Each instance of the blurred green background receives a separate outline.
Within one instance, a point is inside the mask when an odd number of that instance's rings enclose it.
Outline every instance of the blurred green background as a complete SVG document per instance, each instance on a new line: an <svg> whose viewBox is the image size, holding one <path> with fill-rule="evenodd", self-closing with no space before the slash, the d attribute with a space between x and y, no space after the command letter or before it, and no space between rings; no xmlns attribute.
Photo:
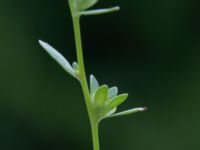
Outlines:
<svg viewBox="0 0 200 150"><path fill-rule="evenodd" d="M102 150L195 150L200 149L199 139L200 133L200 58L200 0L121 0L113 1L101 0L95 7L99 8L116 5L121 5L121 11L113 14L87 17L81 19L86 68L88 73L94 73L101 83L106 83L111 86L115 85L119 86L121 92L130 92L130 97L118 110L122 110L139 106L148 106L148 112L125 117L107 120L102 123L100 128L101 144ZM62 70L45 52L37 43L39 38L50 43L72 62L76 57L71 19L68 7L67 0L36 0L32 1L22 0L0 0L0 102L0 150L92 150L90 130L88 118L81 90L79 84Z"/></svg>

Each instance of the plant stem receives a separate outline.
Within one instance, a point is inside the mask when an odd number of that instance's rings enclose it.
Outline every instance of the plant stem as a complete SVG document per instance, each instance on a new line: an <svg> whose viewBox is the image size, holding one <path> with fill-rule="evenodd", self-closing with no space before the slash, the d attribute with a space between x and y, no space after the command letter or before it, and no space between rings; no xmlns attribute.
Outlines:
<svg viewBox="0 0 200 150"><path fill-rule="evenodd" d="M90 109L91 107L90 98L90 94L88 85L86 76L84 62L82 46L81 36L80 25L80 17L78 16L74 16L73 19L74 30L75 36L75 40L76 46L77 56L79 67L79 76L81 85L83 92L86 102L87 108Z"/></svg>
<svg viewBox="0 0 200 150"><path fill-rule="evenodd" d="M99 139L99 134L98 127L98 123L94 123L92 126L92 130L93 144L94 150L100 150Z"/></svg>
<svg viewBox="0 0 200 150"><path fill-rule="evenodd" d="M80 16L78 15L74 15L72 14L73 25L74 27L75 40L76 46L77 56L79 67L79 76L82 89L86 103L87 108L90 120L91 128L92 131L93 147L94 150L100 150L99 142L98 127L98 121L93 113L93 111L91 102L90 98L91 99L88 85L86 75L84 63L83 51L82 46L81 36L80 21Z"/></svg>

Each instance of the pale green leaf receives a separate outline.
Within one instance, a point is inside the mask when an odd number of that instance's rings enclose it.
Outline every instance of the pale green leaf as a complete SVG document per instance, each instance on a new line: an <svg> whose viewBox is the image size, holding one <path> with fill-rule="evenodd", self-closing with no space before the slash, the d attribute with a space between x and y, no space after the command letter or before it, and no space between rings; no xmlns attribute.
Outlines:
<svg viewBox="0 0 200 150"><path fill-rule="evenodd" d="M76 0L81 2L80 3L79 6L80 10L85 10L91 7L97 3L99 1L97 0Z"/></svg>
<svg viewBox="0 0 200 150"><path fill-rule="evenodd" d="M105 102L108 98L108 86L106 85L104 85L100 87L96 92L94 96L94 103L95 107L96 107L100 108L104 106Z"/></svg>
<svg viewBox="0 0 200 150"><path fill-rule="evenodd" d="M91 75L90 78L90 93L93 94L97 91L99 87L99 83L98 82L94 75Z"/></svg>
<svg viewBox="0 0 200 150"><path fill-rule="evenodd" d="M118 88L117 87L113 87L109 89L109 99L112 99L116 97L118 93Z"/></svg>
<svg viewBox="0 0 200 150"><path fill-rule="evenodd" d="M116 6L117 7L105 8L101 9L89 10L80 12L81 15L97 15L109 13L115 12L120 10L120 7Z"/></svg>
<svg viewBox="0 0 200 150"><path fill-rule="evenodd" d="M73 62L72 66L75 71L78 72L79 72L79 64L77 62Z"/></svg>
<svg viewBox="0 0 200 150"><path fill-rule="evenodd" d="M40 40L39 41L40 45L45 49L43 50L47 50L46 51L59 65L67 72L74 77L77 78L76 74L74 70L71 66L69 62L60 54L57 50L47 43Z"/></svg>
<svg viewBox="0 0 200 150"><path fill-rule="evenodd" d="M76 9L80 11L85 10L91 7L97 3L99 1L97 0L70 0L76 8Z"/></svg>
<svg viewBox="0 0 200 150"><path fill-rule="evenodd" d="M109 112L110 111L122 103L127 99L128 95L129 94L122 94L118 96L111 100L107 107L106 108L106 112Z"/></svg>
<svg viewBox="0 0 200 150"><path fill-rule="evenodd" d="M117 107L114 108L105 115L105 117L109 116L113 114L117 111Z"/></svg>
<svg viewBox="0 0 200 150"><path fill-rule="evenodd" d="M117 113L107 116L107 118L110 117L108 118L113 117L118 117L128 115L139 112L143 112L147 110L147 108L143 107L139 107L141 108L135 108L121 112Z"/></svg>

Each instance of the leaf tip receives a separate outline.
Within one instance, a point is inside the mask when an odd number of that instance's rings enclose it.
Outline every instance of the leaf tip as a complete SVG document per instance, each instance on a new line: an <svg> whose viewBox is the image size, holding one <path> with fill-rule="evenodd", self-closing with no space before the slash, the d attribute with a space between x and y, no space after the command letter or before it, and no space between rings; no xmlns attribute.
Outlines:
<svg viewBox="0 0 200 150"><path fill-rule="evenodd" d="M90 77L91 80L95 78L93 74L91 74Z"/></svg>
<svg viewBox="0 0 200 150"><path fill-rule="evenodd" d="M116 11L119 11L120 9L119 5L118 7L117 5L115 8Z"/></svg>
<svg viewBox="0 0 200 150"><path fill-rule="evenodd" d="M38 42L41 46L44 42L43 41L39 39Z"/></svg>
<svg viewBox="0 0 200 150"><path fill-rule="evenodd" d="M148 109L148 107L144 107L143 106L142 111L147 111Z"/></svg>
<svg viewBox="0 0 200 150"><path fill-rule="evenodd" d="M127 99L129 95L128 93L123 93L125 94L121 94L121 96L125 97Z"/></svg>
<svg viewBox="0 0 200 150"><path fill-rule="evenodd" d="M108 93L108 85L105 84L99 87L99 91L103 90L106 91L107 95Z"/></svg>
<svg viewBox="0 0 200 150"><path fill-rule="evenodd" d="M47 45L47 43L41 40L38 40L38 42L44 49Z"/></svg>

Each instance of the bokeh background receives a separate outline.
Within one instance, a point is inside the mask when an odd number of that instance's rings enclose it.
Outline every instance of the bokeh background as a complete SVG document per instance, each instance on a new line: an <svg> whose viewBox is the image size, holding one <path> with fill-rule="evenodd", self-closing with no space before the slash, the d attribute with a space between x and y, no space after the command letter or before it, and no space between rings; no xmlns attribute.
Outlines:
<svg viewBox="0 0 200 150"><path fill-rule="evenodd" d="M102 150L195 150L200 149L199 139L200 135L200 24L200 0L123 0L111 1L101 0L95 7L99 8L116 5L121 5L121 11L117 13L98 16L83 17L81 21L85 60L87 72L95 74L101 84L106 83L111 86L115 85L119 86L121 92L130 92L130 97L118 110L122 110L139 106L145 106L149 108L148 112L125 117L112 119L104 121L100 127L101 144ZM0 0L0 150L92 150L89 122L80 86L73 78L65 73L45 52L38 44L38 38L50 43L72 62L76 59L72 25L67 0L36 0L32 1L22 0Z"/></svg>

